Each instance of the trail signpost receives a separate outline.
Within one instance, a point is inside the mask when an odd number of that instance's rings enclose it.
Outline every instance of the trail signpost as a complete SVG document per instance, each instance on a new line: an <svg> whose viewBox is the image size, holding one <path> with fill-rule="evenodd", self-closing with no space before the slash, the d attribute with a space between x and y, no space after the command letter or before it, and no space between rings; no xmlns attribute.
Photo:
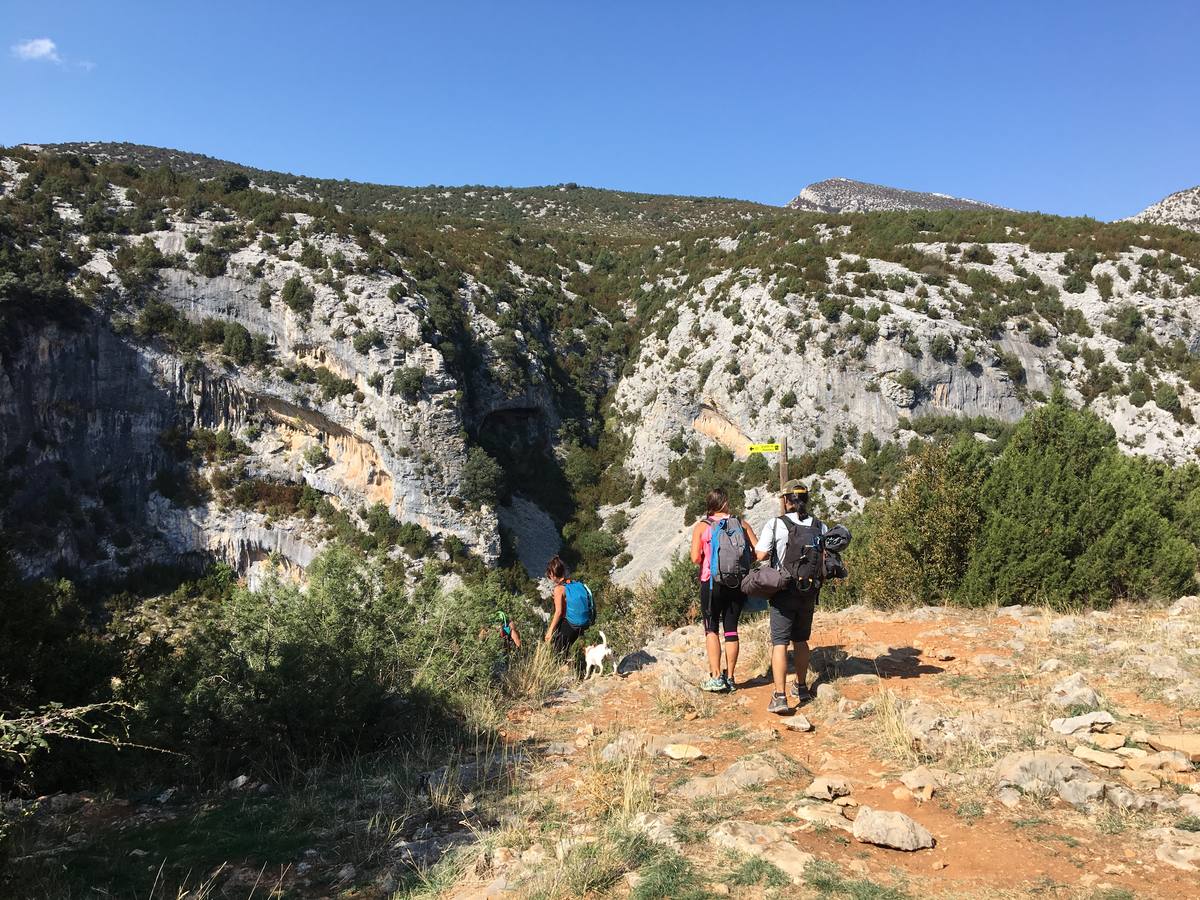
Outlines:
<svg viewBox="0 0 1200 900"><path fill-rule="evenodd" d="M780 439L779 471L779 486L781 492L788 479L788 465L787 442L786 435ZM780 501L780 507L781 513L786 513L786 507L781 496Z"/></svg>
<svg viewBox="0 0 1200 900"><path fill-rule="evenodd" d="M779 483L781 491L788 478L787 438L782 436L780 442L749 444L749 454L755 454L778 453Z"/></svg>

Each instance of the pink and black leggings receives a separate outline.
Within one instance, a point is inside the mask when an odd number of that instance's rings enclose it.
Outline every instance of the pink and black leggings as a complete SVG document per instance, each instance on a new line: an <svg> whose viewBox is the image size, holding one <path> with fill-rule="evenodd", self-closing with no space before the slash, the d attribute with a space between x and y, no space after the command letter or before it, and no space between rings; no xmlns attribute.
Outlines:
<svg viewBox="0 0 1200 900"><path fill-rule="evenodd" d="M723 635L725 642L738 642L738 624L745 602L745 596L740 590L704 580L700 585L701 611L705 632Z"/></svg>

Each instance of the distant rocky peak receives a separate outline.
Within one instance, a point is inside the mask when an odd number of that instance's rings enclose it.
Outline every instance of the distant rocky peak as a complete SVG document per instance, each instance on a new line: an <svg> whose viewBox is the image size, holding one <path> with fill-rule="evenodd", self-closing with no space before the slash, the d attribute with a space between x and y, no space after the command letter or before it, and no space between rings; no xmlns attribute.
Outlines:
<svg viewBox="0 0 1200 900"><path fill-rule="evenodd" d="M896 210L1001 209L994 205L971 199L959 198L944 194L914 191L840 178L832 178L806 186L787 206L795 209L833 213L892 211Z"/></svg>
<svg viewBox="0 0 1200 900"><path fill-rule="evenodd" d="M1171 194L1134 216L1130 217L1129 221L1163 225L1171 225L1188 230L1200 232L1200 185Z"/></svg>

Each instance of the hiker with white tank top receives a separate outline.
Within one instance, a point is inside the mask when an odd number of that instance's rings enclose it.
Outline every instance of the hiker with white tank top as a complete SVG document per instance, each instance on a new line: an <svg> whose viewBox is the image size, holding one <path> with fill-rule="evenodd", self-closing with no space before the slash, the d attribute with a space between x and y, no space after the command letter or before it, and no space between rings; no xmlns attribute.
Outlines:
<svg viewBox="0 0 1200 900"><path fill-rule="evenodd" d="M806 682L811 649L808 644L820 589L825 577L825 552L823 539L828 527L808 511L809 496L807 489L799 480L792 480L783 485L780 495L784 506L784 514L765 523L755 547L757 560L766 561L785 576L785 587L769 599L769 619L771 643L771 665L774 688L768 712L785 715L791 712L786 687L789 644L793 645L796 680L791 689L800 706L813 699Z"/></svg>

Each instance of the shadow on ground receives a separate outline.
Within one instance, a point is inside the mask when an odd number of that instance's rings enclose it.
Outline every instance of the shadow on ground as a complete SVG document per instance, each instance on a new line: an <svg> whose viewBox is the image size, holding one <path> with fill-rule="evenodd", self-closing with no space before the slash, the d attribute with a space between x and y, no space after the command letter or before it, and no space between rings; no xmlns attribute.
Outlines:
<svg viewBox="0 0 1200 900"><path fill-rule="evenodd" d="M938 674L945 671L942 667L921 662L920 651L912 647L890 647L887 653L873 658L852 655L840 645L833 645L813 648L809 668L818 673L817 683L864 674L876 675L881 679L901 678L905 679Z"/></svg>

